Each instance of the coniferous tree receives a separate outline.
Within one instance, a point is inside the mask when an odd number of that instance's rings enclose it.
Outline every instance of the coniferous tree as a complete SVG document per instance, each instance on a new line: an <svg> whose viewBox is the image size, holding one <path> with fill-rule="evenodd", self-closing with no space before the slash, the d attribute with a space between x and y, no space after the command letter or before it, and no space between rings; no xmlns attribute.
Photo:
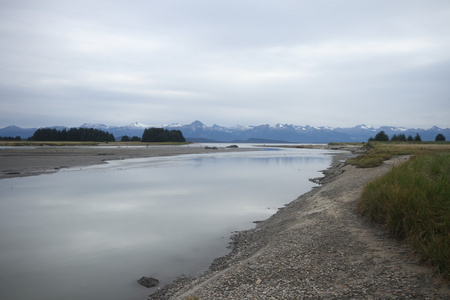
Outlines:
<svg viewBox="0 0 450 300"><path fill-rule="evenodd" d="M5 141L20 141L22 140L20 136L13 137L11 136L6 136L4 137L0 137L0 140Z"/></svg>
<svg viewBox="0 0 450 300"><path fill-rule="evenodd" d="M380 132L376 134L375 138L370 138L369 141L389 141L389 137L384 131L380 131Z"/></svg>
<svg viewBox="0 0 450 300"><path fill-rule="evenodd" d="M111 141L111 142L115 141L115 138L113 134L112 133L108 133L108 140L106 141Z"/></svg>
<svg viewBox="0 0 450 300"><path fill-rule="evenodd" d="M113 135L107 132L101 130L90 128L71 128L67 131L66 129L60 130L53 129L47 128L43 128L36 130L30 140L39 141L92 141L103 142L116 141Z"/></svg>
<svg viewBox="0 0 450 300"><path fill-rule="evenodd" d="M398 141L405 142L407 141L407 139L405 135L406 134L400 134L398 137Z"/></svg>
<svg viewBox="0 0 450 300"><path fill-rule="evenodd" d="M435 137L435 141L446 141L446 139L444 135L440 133Z"/></svg>
<svg viewBox="0 0 450 300"><path fill-rule="evenodd" d="M182 134L183 133L179 130L169 130L161 128L148 128L144 130L142 137L142 141L145 142L184 142L186 141Z"/></svg>

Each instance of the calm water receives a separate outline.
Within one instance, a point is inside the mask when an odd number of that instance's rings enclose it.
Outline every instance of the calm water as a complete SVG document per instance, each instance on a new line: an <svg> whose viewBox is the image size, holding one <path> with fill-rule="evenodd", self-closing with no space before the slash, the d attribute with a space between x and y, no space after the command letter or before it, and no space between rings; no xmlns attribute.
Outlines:
<svg viewBox="0 0 450 300"><path fill-rule="evenodd" d="M331 156L320 150L286 149L275 151L244 152L207 155L189 155L173 157L116 161L106 165L65 170L50 175L0 180L0 299L66 299L109 299L145 299L151 291L135 283L142 276L154 276L165 284L182 274L198 274L206 270L213 259L226 254L230 235L233 231L253 228L252 221L266 219L284 205L315 186L308 179L322 175L317 171L327 168L331 161Z"/></svg>

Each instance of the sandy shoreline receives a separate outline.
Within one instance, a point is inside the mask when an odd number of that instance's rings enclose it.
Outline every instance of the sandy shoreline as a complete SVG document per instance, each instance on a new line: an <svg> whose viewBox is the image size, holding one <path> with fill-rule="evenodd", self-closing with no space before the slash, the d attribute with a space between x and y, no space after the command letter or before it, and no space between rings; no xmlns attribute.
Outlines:
<svg viewBox="0 0 450 300"><path fill-rule="evenodd" d="M418 258L408 246L401 242L392 239L381 229L367 222L357 211L356 204L365 183L389 171L391 167L408 159L407 157L395 157L377 168L365 169L356 168L342 163L343 157L335 156L333 166L324 172L323 185L301 196L281 209L266 221L259 222L255 229L236 233L232 238L232 250L229 255L215 260L209 271L199 277L182 277L177 281L149 296L152 300L171 299L253 299L450 299L450 288L449 284L433 274L432 269L421 264Z"/></svg>
<svg viewBox="0 0 450 300"><path fill-rule="evenodd" d="M206 149L198 145L169 146L161 145L147 147L143 146L139 147L133 146L104 146L106 147L92 146L79 147L75 146L49 146L27 147L0 148L0 179L18 177L30 176L57 172L60 168L79 167L105 163L106 161L127 159L134 158L141 158L167 156L190 154L211 153L237 151L249 151L249 149L233 148L228 148Z"/></svg>

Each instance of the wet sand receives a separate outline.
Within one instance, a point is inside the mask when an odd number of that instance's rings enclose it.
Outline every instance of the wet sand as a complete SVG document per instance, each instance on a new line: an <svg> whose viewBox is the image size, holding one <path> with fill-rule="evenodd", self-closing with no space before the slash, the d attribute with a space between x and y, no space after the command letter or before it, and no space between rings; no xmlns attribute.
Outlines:
<svg viewBox="0 0 450 300"><path fill-rule="evenodd" d="M207 149L196 144L192 145L172 146L159 145L151 146L85 146L81 147L77 146L48 146L26 147L18 147L4 148L0 149L0 179L16 177L30 176L56 172L60 169L64 168L102 164L112 160L120 160L134 158L139 158L169 156L187 154L212 153L236 151L248 151L252 149L236 148L227 148Z"/></svg>

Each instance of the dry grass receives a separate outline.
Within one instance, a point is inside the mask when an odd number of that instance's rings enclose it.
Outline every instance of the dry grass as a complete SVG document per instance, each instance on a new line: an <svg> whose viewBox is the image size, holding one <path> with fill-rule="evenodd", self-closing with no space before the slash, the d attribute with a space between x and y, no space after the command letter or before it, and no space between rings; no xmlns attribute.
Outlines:
<svg viewBox="0 0 450 300"><path fill-rule="evenodd" d="M446 152L450 152L450 142L423 142L421 143L380 143L378 146L379 149L382 150L390 151L395 154L407 153L408 154L429 153Z"/></svg>
<svg viewBox="0 0 450 300"><path fill-rule="evenodd" d="M364 145L367 151L366 154L351 158L346 161L347 164L355 165L362 168L377 167L384 161L389 159L395 155L416 155L421 154L444 153L450 152L450 142L420 142L416 143L412 142L400 142L396 143L390 142L370 142Z"/></svg>

